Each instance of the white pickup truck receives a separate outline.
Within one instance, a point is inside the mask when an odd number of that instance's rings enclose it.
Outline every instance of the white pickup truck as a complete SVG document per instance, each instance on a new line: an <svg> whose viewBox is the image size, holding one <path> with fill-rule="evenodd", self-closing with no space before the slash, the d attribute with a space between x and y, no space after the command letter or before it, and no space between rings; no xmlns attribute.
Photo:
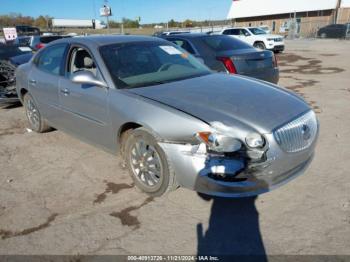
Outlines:
<svg viewBox="0 0 350 262"><path fill-rule="evenodd" d="M266 49L277 52L281 52L285 50L284 40L283 36L268 34L263 30L257 27L237 27L235 28L227 28L222 30L220 34L228 35L241 40L257 48L265 50Z"/></svg>

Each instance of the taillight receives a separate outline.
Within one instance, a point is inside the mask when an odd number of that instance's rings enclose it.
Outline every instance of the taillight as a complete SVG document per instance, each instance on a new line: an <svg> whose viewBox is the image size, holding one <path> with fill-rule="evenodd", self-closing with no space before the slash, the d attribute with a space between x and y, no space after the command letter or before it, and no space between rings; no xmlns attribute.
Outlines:
<svg viewBox="0 0 350 262"><path fill-rule="evenodd" d="M39 43L36 45L35 46L36 49L40 49L46 46L42 43Z"/></svg>
<svg viewBox="0 0 350 262"><path fill-rule="evenodd" d="M273 59L272 64L273 62L273 67L276 68L278 67L278 62L277 57L274 53L273 55Z"/></svg>
<svg viewBox="0 0 350 262"><path fill-rule="evenodd" d="M221 61L230 74L237 74L237 71L234 64L232 59L228 57L217 57L217 60Z"/></svg>

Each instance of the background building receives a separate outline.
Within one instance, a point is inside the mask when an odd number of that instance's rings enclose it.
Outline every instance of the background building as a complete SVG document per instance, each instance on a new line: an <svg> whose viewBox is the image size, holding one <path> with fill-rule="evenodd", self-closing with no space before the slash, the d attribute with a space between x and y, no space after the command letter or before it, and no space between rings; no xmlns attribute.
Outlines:
<svg viewBox="0 0 350 262"><path fill-rule="evenodd" d="M295 0L291 1L271 0L233 0L228 16L228 19L232 20L235 26L251 26L268 25L270 28L272 33L300 35L300 36L309 37L314 36L319 28L332 23L346 23L350 22L350 0Z"/></svg>

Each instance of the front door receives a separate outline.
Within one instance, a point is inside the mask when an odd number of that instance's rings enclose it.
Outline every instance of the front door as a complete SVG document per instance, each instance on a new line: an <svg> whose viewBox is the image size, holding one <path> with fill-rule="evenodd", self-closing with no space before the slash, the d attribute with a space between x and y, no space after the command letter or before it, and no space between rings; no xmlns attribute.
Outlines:
<svg viewBox="0 0 350 262"><path fill-rule="evenodd" d="M64 127L69 131L86 141L106 148L110 147L113 136L108 110L108 99L109 89L93 85L73 83L70 78L75 72L87 70L93 73L96 78L102 78L101 74L96 66L95 62L90 52L85 48L77 46L73 46L69 52L68 61L66 68L65 78L60 79L59 84L59 98L61 108L66 117L64 119Z"/></svg>

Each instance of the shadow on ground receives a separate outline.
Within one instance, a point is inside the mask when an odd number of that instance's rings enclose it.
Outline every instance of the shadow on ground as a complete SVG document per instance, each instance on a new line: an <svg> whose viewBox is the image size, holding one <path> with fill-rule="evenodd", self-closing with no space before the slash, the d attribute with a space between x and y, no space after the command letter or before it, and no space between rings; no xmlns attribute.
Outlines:
<svg viewBox="0 0 350 262"><path fill-rule="evenodd" d="M212 255L223 256L227 255L242 256L246 258L250 257L249 261L254 261L253 255L257 260L256 261L267 261L265 250L259 227L259 214L255 206L256 197L232 199L228 198L222 198L212 197L200 194L200 197L208 201L212 201L212 205L208 229L204 232L202 224L197 224L197 230L198 246L197 253L199 256L204 255Z"/></svg>

